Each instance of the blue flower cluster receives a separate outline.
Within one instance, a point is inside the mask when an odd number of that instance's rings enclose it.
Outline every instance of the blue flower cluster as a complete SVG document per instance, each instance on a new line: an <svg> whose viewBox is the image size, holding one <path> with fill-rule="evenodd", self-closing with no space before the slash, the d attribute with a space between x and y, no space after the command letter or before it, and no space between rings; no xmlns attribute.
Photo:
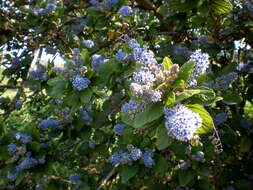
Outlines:
<svg viewBox="0 0 253 190"><path fill-rule="evenodd" d="M0 104L3 104L8 102L9 100L9 98L1 97L0 100Z"/></svg>
<svg viewBox="0 0 253 190"><path fill-rule="evenodd" d="M191 61L195 62L195 64L191 75L189 80L187 82L187 87L194 86L198 85L197 84L197 82L196 78L204 74L208 68L210 64L209 59L209 55L205 53L201 53L203 52L199 49L194 52L193 53L190 57L189 61Z"/></svg>
<svg viewBox="0 0 253 190"><path fill-rule="evenodd" d="M88 88L89 84L90 84L90 80L84 77L78 76L76 76L76 77L72 79L72 85L75 90L81 91L87 88Z"/></svg>
<svg viewBox="0 0 253 190"><path fill-rule="evenodd" d="M157 102L161 101L164 93L164 89L156 89L160 84L173 82L176 77L179 70L179 65L175 64L171 66L170 71L162 71L162 65L157 62L155 58L155 54L145 46L141 47L139 43L134 39L130 39L128 43L129 47L133 50L133 57L136 63L140 65L135 71L132 76L133 81L130 85L130 89L133 94L141 100L142 104L147 104L153 102Z"/></svg>
<svg viewBox="0 0 253 190"><path fill-rule="evenodd" d="M122 136L123 130L125 126L124 124L116 124L113 129L113 131L115 134L120 136L121 134Z"/></svg>
<svg viewBox="0 0 253 190"><path fill-rule="evenodd" d="M48 75L43 71L39 69L38 70L34 70L29 73L29 75L30 79L34 80L38 80L45 81L48 79Z"/></svg>
<svg viewBox="0 0 253 190"><path fill-rule="evenodd" d="M172 108L164 108L164 112L166 120L165 123L168 133L168 135L178 140L183 141L188 141L192 139L196 131L202 124L202 119L199 115L199 114L193 112L182 104L179 104Z"/></svg>
<svg viewBox="0 0 253 190"><path fill-rule="evenodd" d="M124 104L121 108L121 113L122 113L125 114L123 113L135 112L138 108L138 103L136 101L132 100L128 101L130 102Z"/></svg>
<svg viewBox="0 0 253 190"><path fill-rule="evenodd" d="M85 47L90 49L94 47L95 45L93 41L91 40L84 40L83 43Z"/></svg>
<svg viewBox="0 0 253 190"><path fill-rule="evenodd" d="M118 153L113 154L109 159L110 163L114 166L121 164L132 164L133 161L136 161L142 159L143 162L146 167L152 167L154 164L155 163L153 159L153 153L150 149L146 149L142 152L141 150L137 148L133 148L128 154L128 152Z"/></svg>
<svg viewBox="0 0 253 190"><path fill-rule="evenodd" d="M227 114L225 112L221 112L223 113L220 113L216 115L215 116L214 120L217 125L221 125L223 123L227 120Z"/></svg>
<svg viewBox="0 0 253 190"><path fill-rule="evenodd" d="M120 49L120 51L119 49L115 56L116 59L124 63L126 63L130 62L133 58L134 57L130 54L126 53Z"/></svg>
<svg viewBox="0 0 253 190"><path fill-rule="evenodd" d="M146 167L152 167L155 163L153 159L153 152L149 149L145 149L145 150L142 157L144 164Z"/></svg>
<svg viewBox="0 0 253 190"><path fill-rule="evenodd" d="M79 178L81 178L81 175L79 174L73 174L69 176L69 180L73 182L74 183L79 184L83 184L83 181Z"/></svg>
<svg viewBox="0 0 253 190"><path fill-rule="evenodd" d="M227 90L229 88L230 84L234 83L238 78L238 74L234 72L232 72L226 75L224 75L215 79L213 82L206 84L206 86L214 88L223 90Z"/></svg>
<svg viewBox="0 0 253 190"><path fill-rule="evenodd" d="M56 9L56 5L53 0L50 0L52 1L48 4L47 4L45 8L37 10L34 10L34 14L36 15L40 15L42 16L47 15L53 13Z"/></svg>
<svg viewBox="0 0 253 190"><path fill-rule="evenodd" d="M61 130L63 128L61 124L61 121L59 120L52 119L48 119L46 120L42 120L39 124L38 126L39 128L44 130L49 129L57 129Z"/></svg>
<svg viewBox="0 0 253 190"><path fill-rule="evenodd" d="M28 169L35 167L38 163L38 160L34 158L30 157L24 157L20 164L16 167L18 172Z"/></svg>
<svg viewBox="0 0 253 190"><path fill-rule="evenodd" d="M119 14L126 17L131 15L133 12L132 8L129 6L124 6L120 8L118 12Z"/></svg>
<svg viewBox="0 0 253 190"><path fill-rule="evenodd" d="M193 52L186 47L179 45L177 46L175 46L174 53L177 55L185 55L186 56L191 54Z"/></svg>
<svg viewBox="0 0 253 190"><path fill-rule="evenodd" d="M248 63L249 64L238 64L237 69L238 71L246 73L253 73L253 66Z"/></svg>
<svg viewBox="0 0 253 190"><path fill-rule="evenodd" d="M12 173L8 171L7 176L7 178L13 181L19 176L19 173L18 172Z"/></svg>
<svg viewBox="0 0 253 190"><path fill-rule="evenodd" d="M95 54L92 56L92 60L91 67L95 69L98 69L100 66L108 61L109 60L105 58L101 55Z"/></svg>
<svg viewBox="0 0 253 190"><path fill-rule="evenodd" d="M18 141L19 140L23 143L25 144L31 141L32 141L32 137L24 133L15 132L17 133L15 133L15 137Z"/></svg>
<svg viewBox="0 0 253 190"><path fill-rule="evenodd" d="M22 108L22 102L20 101L15 101L14 106L16 107L14 108L18 110Z"/></svg>
<svg viewBox="0 0 253 190"><path fill-rule="evenodd" d="M118 0L105 0L104 2L100 2L97 0L89 0L90 4L98 8L102 11L107 11L111 9L118 4Z"/></svg>
<svg viewBox="0 0 253 190"><path fill-rule="evenodd" d="M80 107L79 112L81 117L85 122L85 123L89 125L93 120L90 116L85 109L81 108Z"/></svg>
<svg viewBox="0 0 253 190"><path fill-rule="evenodd" d="M14 135L14 136L17 141L21 141L17 144L23 143L19 146L14 142L11 143L7 146L8 148L9 155L12 156L12 160L13 162L17 162L18 160L18 163L16 167L16 171L15 173L11 172L8 172L7 177L7 178L11 180L15 180L22 171L25 170L30 169L34 167L39 164L45 164L45 159L43 158L33 158L32 156L32 152L28 151L26 145L28 142L32 141L32 137L24 133L16 132Z"/></svg>

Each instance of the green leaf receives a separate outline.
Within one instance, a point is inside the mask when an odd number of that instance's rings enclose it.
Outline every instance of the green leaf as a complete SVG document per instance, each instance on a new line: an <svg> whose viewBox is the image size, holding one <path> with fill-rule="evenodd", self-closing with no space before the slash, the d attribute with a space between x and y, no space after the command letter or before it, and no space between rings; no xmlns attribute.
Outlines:
<svg viewBox="0 0 253 190"><path fill-rule="evenodd" d="M241 103L242 99L242 98L238 93L230 91L226 91L226 92L222 94L223 100L226 104L231 105L237 104Z"/></svg>
<svg viewBox="0 0 253 190"><path fill-rule="evenodd" d="M36 152L39 152L40 150L40 143L39 143L35 141L30 141L32 142L28 142L27 145L28 148Z"/></svg>
<svg viewBox="0 0 253 190"><path fill-rule="evenodd" d="M165 98L165 105L169 107L172 107L174 105L175 101L176 101L174 92L172 91L170 91L166 93Z"/></svg>
<svg viewBox="0 0 253 190"><path fill-rule="evenodd" d="M123 134L122 134L124 142L127 144L133 144L134 141L136 137L133 133L132 128L126 127L124 127Z"/></svg>
<svg viewBox="0 0 253 190"><path fill-rule="evenodd" d="M81 102L85 104L90 102L90 100L92 96L92 91L89 89L87 89L83 91L80 93L80 98Z"/></svg>
<svg viewBox="0 0 253 190"><path fill-rule="evenodd" d="M156 134L156 139L157 137L156 143L155 143L158 149L158 150L162 150L166 148L172 143L172 139L168 136L167 131L167 130L164 125L160 125L157 129Z"/></svg>
<svg viewBox="0 0 253 190"><path fill-rule="evenodd" d="M138 170L138 167L136 166L129 166L125 165L127 166L123 166L120 172L121 180L122 178L122 183L125 183L126 182L137 174Z"/></svg>
<svg viewBox="0 0 253 190"><path fill-rule="evenodd" d="M200 90L200 93L192 96L190 100L191 103L198 104L203 104L207 105L213 103L215 100L216 96L215 92L211 89L206 87L200 87L196 89Z"/></svg>
<svg viewBox="0 0 253 190"><path fill-rule="evenodd" d="M185 81L181 79L178 79L173 82L171 87L175 89L176 88L183 88L185 84Z"/></svg>
<svg viewBox="0 0 253 190"><path fill-rule="evenodd" d="M157 104L152 104L147 106L142 112L136 114L134 118L133 118L128 114L123 114L122 117L122 121L127 124L135 128L143 128L147 127L145 125L159 118L163 115L163 107L162 103L155 103Z"/></svg>
<svg viewBox="0 0 253 190"><path fill-rule="evenodd" d="M64 90L65 90L67 82L66 84L66 82L63 78L59 77L55 77L57 78L50 79L48 82L49 85L53 87L52 88L50 92L49 91L49 95L53 97L54 98L60 98L62 95Z"/></svg>
<svg viewBox="0 0 253 190"><path fill-rule="evenodd" d="M169 71L171 66L173 65L173 64L170 58L168 57L164 57L162 65L163 71Z"/></svg>
<svg viewBox="0 0 253 190"><path fill-rule="evenodd" d="M185 81L185 82L189 80L187 79L189 79L191 74L194 67L194 63L195 64L193 61L189 61L187 62L180 67L180 70L178 74L178 79L181 79Z"/></svg>
<svg viewBox="0 0 253 190"><path fill-rule="evenodd" d="M214 126L212 117L210 115L205 109L205 108L198 104L189 104L184 106L188 107L191 111L192 111L199 114L202 119L202 125L199 129L198 128L196 133L199 134L205 134L210 132L213 131L213 126Z"/></svg>
<svg viewBox="0 0 253 190"><path fill-rule="evenodd" d="M198 181L198 183L197 188L203 190L214 190L215 189L214 186L207 181L205 180L202 180Z"/></svg>
<svg viewBox="0 0 253 190"><path fill-rule="evenodd" d="M158 173L163 174L167 171L169 166L168 162L163 156L160 155L156 156L155 161L155 163L156 163L154 167L154 171Z"/></svg>
<svg viewBox="0 0 253 190"><path fill-rule="evenodd" d="M194 95L198 94L202 91L198 89L187 89L185 90L181 93L176 96L176 102L179 102L189 98L193 96Z"/></svg>
<svg viewBox="0 0 253 190"><path fill-rule="evenodd" d="M192 170L179 170L178 173L179 178L179 182L180 186L186 186L188 184L194 179L195 175L194 176L195 172Z"/></svg>
<svg viewBox="0 0 253 190"><path fill-rule="evenodd" d="M251 147L252 144L250 139L246 136L242 137L241 139L239 147L240 145L240 152L245 153L250 151Z"/></svg>
<svg viewBox="0 0 253 190"><path fill-rule="evenodd" d="M216 13L219 14L226 14L232 11L233 7L233 6L229 0L212 0L211 5L212 10Z"/></svg>

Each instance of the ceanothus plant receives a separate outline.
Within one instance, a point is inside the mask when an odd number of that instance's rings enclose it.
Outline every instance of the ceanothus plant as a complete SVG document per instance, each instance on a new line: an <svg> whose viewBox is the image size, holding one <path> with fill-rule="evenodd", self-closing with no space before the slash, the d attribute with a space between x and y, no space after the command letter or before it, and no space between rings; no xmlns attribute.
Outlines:
<svg viewBox="0 0 253 190"><path fill-rule="evenodd" d="M196 189L207 190L223 189L249 190L253 188L252 146L253 98L253 55L252 4L250 0L243 1L237 0L111 0L44 0L40 1L30 0L7 0L0 3L0 52L0 189L8 190L19 189L55 190L64 189L84 190L151 189L192 190Z"/></svg>

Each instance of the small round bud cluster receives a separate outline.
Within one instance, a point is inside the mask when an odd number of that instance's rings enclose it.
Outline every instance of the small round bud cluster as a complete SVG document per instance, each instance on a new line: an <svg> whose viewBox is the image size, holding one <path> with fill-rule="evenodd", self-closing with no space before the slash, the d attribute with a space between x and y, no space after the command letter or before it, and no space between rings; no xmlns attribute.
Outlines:
<svg viewBox="0 0 253 190"><path fill-rule="evenodd" d="M124 6L120 8L118 12L119 14L125 17L130 16L133 12L132 8L129 6Z"/></svg>
<svg viewBox="0 0 253 190"><path fill-rule="evenodd" d="M231 73L230 73L226 75L224 75L215 79L216 80L211 83L207 84L207 86L212 87L218 89L226 90L228 89L230 84L234 83L238 78L238 74L234 72L233 72Z"/></svg>
<svg viewBox="0 0 253 190"><path fill-rule="evenodd" d="M204 152L200 151L197 152L197 153L191 156L192 159L198 162L204 163L206 161L204 157L205 156Z"/></svg>
<svg viewBox="0 0 253 190"><path fill-rule="evenodd" d="M85 47L90 49L94 47L95 45L93 41L91 40L84 40L83 43Z"/></svg>
<svg viewBox="0 0 253 190"><path fill-rule="evenodd" d="M189 80L187 82L187 87L194 86L198 85L197 84L196 78L204 74L208 68L210 64L209 59L209 55L205 53L201 53L203 52L199 49L194 52L193 53L190 57L189 61L194 61L195 63L192 73Z"/></svg>
<svg viewBox="0 0 253 190"><path fill-rule="evenodd" d="M57 129L61 130L62 128L61 122L62 121L53 119L49 119L47 120L42 120L39 124L38 126L39 128L44 130L49 129Z"/></svg>
<svg viewBox="0 0 253 190"><path fill-rule="evenodd" d="M91 67L95 69L98 69L100 66L108 61L109 60L105 58L101 55L95 54L92 56L92 60Z"/></svg>
<svg viewBox="0 0 253 190"><path fill-rule="evenodd" d="M31 80L37 80L46 81L48 79L48 75L43 71L39 69L38 70L34 70L29 73L29 76Z"/></svg>
<svg viewBox="0 0 253 190"><path fill-rule="evenodd" d="M217 114L214 119L215 123L218 125L220 125L226 121L228 117L226 113L224 112Z"/></svg>
<svg viewBox="0 0 253 190"><path fill-rule="evenodd" d="M121 164L132 164L133 161L136 161L142 159L145 166L147 167L151 167L154 165L154 161L152 157L153 157L153 153L150 149L146 149L142 152L140 149L133 147L132 148L128 150L131 152L116 153L112 155L109 159L110 163L114 166Z"/></svg>
<svg viewBox="0 0 253 190"><path fill-rule="evenodd" d="M84 77L78 76L76 76L76 77L72 79L72 85L75 90L81 91L87 88L88 88L89 84L90 84L90 80Z"/></svg>
<svg viewBox="0 0 253 190"><path fill-rule="evenodd" d="M194 134L199 127L201 127L202 123L202 119L199 115L199 114L193 112L182 104L179 104L174 107L169 109L165 107L164 109L165 119L166 117L165 125L168 132L168 135L178 140L183 141L187 141L191 140L194 136Z"/></svg>
<svg viewBox="0 0 253 190"><path fill-rule="evenodd" d="M123 130L125 126L124 124L116 124L113 129L113 131L116 135L120 136L121 134L122 136Z"/></svg>

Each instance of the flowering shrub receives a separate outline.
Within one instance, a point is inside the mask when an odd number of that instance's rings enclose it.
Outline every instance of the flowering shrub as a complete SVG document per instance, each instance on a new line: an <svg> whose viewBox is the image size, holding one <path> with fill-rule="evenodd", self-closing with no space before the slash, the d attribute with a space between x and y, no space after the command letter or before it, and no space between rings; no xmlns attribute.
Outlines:
<svg viewBox="0 0 253 190"><path fill-rule="evenodd" d="M253 71L252 32L253 7L251 1L209 0L172 0L168 1L132 0L63 0L45 0L39 1L27 0L1 1L0 11L0 59L0 189L28 189L47 190L72 189L77 190L128 189L191 190L195 189L208 190L222 189L249 190L253 189L252 146L253 99L252 76Z"/></svg>

